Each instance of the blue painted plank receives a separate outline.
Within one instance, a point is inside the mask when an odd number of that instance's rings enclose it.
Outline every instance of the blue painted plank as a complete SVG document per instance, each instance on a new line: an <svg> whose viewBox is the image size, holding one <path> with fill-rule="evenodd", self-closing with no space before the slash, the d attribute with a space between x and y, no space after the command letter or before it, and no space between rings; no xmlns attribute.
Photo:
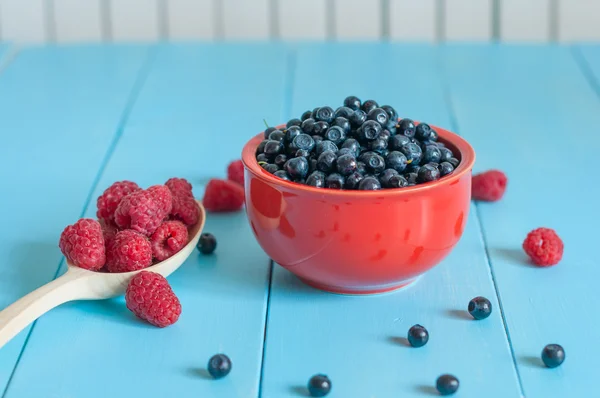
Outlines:
<svg viewBox="0 0 600 398"><path fill-rule="evenodd" d="M600 269L593 251L597 243L594 221L600 218L600 212L594 201L600 194L600 187L594 181L594 175L586 172L592 164L600 138L594 129L600 124L600 102L567 47L503 46L466 47L452 46L445 50L444 66L460 131L475 147L478 156L477 171L500 167L509 177L508 190L499 203L478 205L485 232L485 236L525 394L529 398L592 396L597 389L597 382L590 374L600 353L600 347L592 341L600 332L600 325L593 309L600 296L596 283L600 276ZM521 248L522 242L529 230L542 226L554 228L566 243L563 261L555 267L541 269L530 265ZM550 370L543 367L540 358L541 349L548 343L560 343L565 349L567 358L562 367Z"/></svg>
<svg viewBox="0 0 600 398"><path fill-rule="evenodd" d="M43 48L22 50L0 75L0 179L5 188L1 199L0 214L4 227L0 231L0 308L4 308L22 296L52 279L55 275L62 257L58 248L58 238L64 226L78 218L108 149L139 71L146 59L147 47L97 48L73 48ZM28 328L0 350L0 392L4 391L28 334Z"/></svg>
<svg viewBox="0 0 600 398"><path fill-rule="evenodd" d="M504 398L520 397L520 390L488 266L476 216L472 211L463 237L453 252L440 265L429 272L415 285L394 293L367 297L338 296L317 291L302 284L291 274L277 265L274 270L267 331L262 398L275 398L306 396L305 386L311 375L322 372L328 374L334 383L332 397L419 397L435 395L435 380L440 374L448 372L456 375L461 381L460 396L480 396ZM347 45L308 46L300 50L296 66L292 106L294 116L321 104L339 105L347 94L355 94L364 99L372 98L393 105L400 114L446 126L450 126L450 117L444 97L436 47L385 45ZM470 299L481 294L490 299L495 310L488 320L477 322L468 318L466 307ZM432 336L427 346L419 349L408 348L401 340L416 322L425 325Z"/></svg>
<svg viewBox="0 0 600 398"><path fill-rule="evenodd" d="M270 262L253 238L244 212L227 215L209 215L205 230L214 233L218 240L217 253L210 257L195 254L169 279L182 304L183 311L178 323L165 329L157 329L138 320L126 309L123 299L65 305L41 319L34 331L5 398L33 396L105 397L110 396L237 397L257 397L262 353ZM284 47L265 45L179 45L161 47L120 140L93 194L94 198L113 181L128 178L146 186L162 182L173 176L186 177L192 182L196 196L201 198L206 177L224 176L227 161L239 157L243 143L262 128L262 118L275 121L281 119L281 105L285 87L286 53ZM226 352L233 360L233 371L226 379L216 382L208 379L205 369L209 357L218 352ZM85 214L91 217L95 211L93 202Z"/></svg>

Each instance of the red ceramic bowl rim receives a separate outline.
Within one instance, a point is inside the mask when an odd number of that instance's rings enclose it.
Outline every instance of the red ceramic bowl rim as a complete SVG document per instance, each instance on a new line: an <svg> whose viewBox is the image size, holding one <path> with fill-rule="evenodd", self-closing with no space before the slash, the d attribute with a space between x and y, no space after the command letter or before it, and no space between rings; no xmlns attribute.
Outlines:
<svg viewBox="0 0 600 398"><path fill-rule="evenodd" d="M284 180L270 173L259 166L256 157L256 149L260 143L264 138L264 131L255 136L245 144L242 153L242 161L245 167L256 177L266 182L276 185L282 186L299 191L309 192L320 195L325 196L329 195L350 197L389 196L403 195L430 190L443 185L450 185L472 170L475 160L475 154L474 150L468 142L458 135L437 126L431 125L432 128L438 133L440 141L448 143L460 152L460 164L452 173L435 181L402 188L389 188L371 191L351 190L342 190L322 188L318 188L307 185ZM279 129L284 128L285 124L275 126Z"/></svg>

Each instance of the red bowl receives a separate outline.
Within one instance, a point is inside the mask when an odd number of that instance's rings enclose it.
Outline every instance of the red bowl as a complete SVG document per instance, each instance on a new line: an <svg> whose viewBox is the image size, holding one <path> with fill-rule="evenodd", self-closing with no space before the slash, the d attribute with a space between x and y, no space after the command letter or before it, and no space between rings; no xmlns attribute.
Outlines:
<svg viewBox="0 0 600 398"><path fill-rule="evenodd" d="M439 140L452 150L461 163L453 173L434 182L404 188L373 191L339 190L318 188L283 180L271 174L257 164L255 150L264 137L262 133L250 140L243 149L242 158L245 168L245 186L247 215L253 231L261 247L272 259L311 286L331 292L349 294L369 294L390 291L407 285L446 257L461 237L468 217L471 195L471 172L475 159L474 149L460 136L432 125L439 134Z"/></svg>

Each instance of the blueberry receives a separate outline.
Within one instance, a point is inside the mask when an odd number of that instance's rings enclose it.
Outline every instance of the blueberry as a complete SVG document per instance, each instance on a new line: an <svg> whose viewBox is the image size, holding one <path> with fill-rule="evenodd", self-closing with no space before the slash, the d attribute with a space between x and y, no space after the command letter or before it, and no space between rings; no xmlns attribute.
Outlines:
<svg viewBox="0 0 600 398"><path fill-rule="evenodd" d="M305 149L298 149L294 154L293 158L294 157L307 157L307 159L310 155L310 152Z"/></svg>
<svg viewBox="0 0 600 398"><path fill-rule="evenodd" d="M435 162L429 162L428 164L438 169L439 171L439 163Z"/></svg>
<svg viewBox="0 0 600 398"><path fill-rule="evenodd" d="M344 117L336 117L333 122L331 126L337 126L342 128L346 134L350 133L351 129L351 125L348 119Z"/></svg>
<svg viewBox="0 0 600 398"><path fill-rule="evenodd" d="M410 143L411 143L409 138L403 135L393 135L389 140L388 147L392 150L399 150L404 146Z"/></svg>
<svg viewBox="0 0 600 398"><path fill-rule="evenodd" d="M215 379L219 379L225 377L230 373L232 366L231 360L224 354L217 354L210 358L208 365L208 371L211 376Z"/></svg>
<svg viewBox="0 0 600 398"><path fill-rule="evenodd" d="M398 124L397 131L398 134L401 134L410 138L414 137L416 128L414 122L410 119L405 118L401 120Z"/></svg>
<svg viewBox="0 0 600 398"><path fill-rule="evenodd" d="M280 168L282 168L286 162L287 160L287 156L283 154L280 154L275 157L274 163Z"/></svg>
<svg viewBox="0 0 600 398"><path fill-rule="evenodd" d="M269 159L268 158L264 153L260 153L256 158L258 163L260 164L263 163L267 163Z"/></svg>
<svg viewBox="0 0 600 398"><path fill-rule="evenodd" d="M542 360L546 367L550 368L554 368L560 366L564 362L565 358L565 352L562 346L557 344L549 344L544 347L541 356Z"/></svg>
<svg viewBox="0 0 600 398"><path fill-rule="evenodd" d="M365 140L373 140L379 137L382 130L381 125L375 121L369 120L365 121L357 131L360 139Z"/></svg>
<svg viewBox="0 0 600 398"><path fill-rule="evenodd" d="M327 188L337 189L341 189L344 187L345 181L344 177L341 175L337 173L333 173L327 176L325 184Z"/></svg>
<svg viewBox="0 0 600 398"><path fill-rule="evenodd" d="M355 111L361 108L361 102L359 98L355 96L349 96L344 99L344 106L349 108Z"/></svg>
<svg viewBox="0 0 600 398"><path fill-rule="evenodd" d="M310 117L302 122L301 127L304 133L311 135L313 134L314 128L316 121Z"/></svg>
<svg viewBox="0 0 600 398"><path fill-rule="evenodd" d="M386 149L378 150L377 153L379 153L383 158L384 156L384 159L388 156L390 152L389 149L385 148Z"/></svg>
<svg viewBox="0 0 600 398"><path fill-rule="evenodd" d="M440 150L437 146L433 145L427 145L424 151L423 152L423 157L422 159L423 163L430 163L432 162L439 163L441 158L441 154Z"/></svg>
<svg viewBox="0 0 600 398"><path fill-rule="evenodd" d="M379 181L376 177L371 176L367 176L362 179L359 183L358 188L360 190L377 190L381 189L381 185Z"/></svg>
<svg viewBox="0 0 600 398"><path fill-rule="evenodd" d="M365 175L367 171L366 169L366 165L364 162L360 161L358 161L356 171L363 175Z"/></svg>
<svg viewBox="0 0 600 398"><path fill-rule="evenodd" d="M342 176L346 176L351 174L356 171L357 167L357 161L353 155L349 154L345 154L337 158L337 165L336 165L338 173L342 175Z"/></svg>
<svg viewBox="0 0 600 398"><path fill-rule="evenodd" d="M277 129L274 127L268 127L264 132L264 138L267 139L268 139L270 134Z"/></svg>
<svg viewBox="0 0 600 398"><path fill-rule="evenodd" d="M419 174L415 173L409 172L411 173L405 173L404 176L407 181L408 185L415 185L417 181L418 175Z"/></svg>
<svg viewBox="0 0 600 398"><path fill-rule="evenodd" d="M445 148L447 146L442 142L437 142L434 140L431 141L435 142L436 145L441 148Z"/></svg>
<svg viewBox="0 0 600 398"><path fill-rule="evenodd" d="M319 135L324 135L324 134L330 126L329 123L328 123L324 121L319 121L315 123L312 134Z"/></svg>
<svg viewBox="0 0 600 398"><path fill-rule="evenodd" d="M408 341L412 347L421 347L428 343L429 338L429 334L426 328L418 324L416 324L409 329L408 334Z"/></svg>
<svg viewBox="0 0 600 398"><path fill-rule="evenodd" d="M265 163L261 165L263 168L264 169L270 173L273 174L280 169L276 164L266 163Z"/></svg>
<svg viewBox="0 0 600 398"><path fill-rule="evenodd" d="M394 124L395 125L397 123L398 115L395 109L392 107L388 105L384 105L380 107L387 113L389 121L388 123Z"/></svg>
<svg viewBox="0 0 600 398"><path fill-rule="evenodd" d="M326 174L320 171L314 171L307 177L306 182L306 184L312 186L319 188L323 188L325 185Z"/></svg>
<svg viewBox="0 0 600 398"><path fill-rule="evenodd" d="M291 126L290 128L286 129L285 138L285 143L289 144L289 143L293 142L294 138L299 135L303 133L303 131L300 127L296 126Z"/></svg>
<svg viewBox="0 0 600 398"><path fill-rule="evenodd" d="M422 156L422 151L420 147L416 144L412 143L408 143L400 148L399 150L406 156L407 160L407 162L417 164L419 164L420 161Z"/></svg>
<svg viewBox="0 0 600 398"><path fill-rule="evenodd" d="M212 254L215 250L217 246L217 241L214 235L210 233L202 233L197 244L197 248L201 253L205 255Z"/></svg>
<svg viewBox="0 0 600 398"><path fill-rule="evenodd" d="M366 120L367 116L365 112L359 109L360 110L355 110L353 114L349 117L349 120L352 126L356 128L361 126Z"/></svg>
<svg viewBox="0 0 600 398"><path fill-rule="evenodd" d="M311 173L317 170L317 159L311 157L309 160L309 173Z"/></svg>
<svg viewBox="0 0 600 398"><path fill-rule="evenodd" d="M386 156L385 160L387 168L393 169L400 173L406 169L407 164L407 160L406 156L402 153L398 151L392 151Z"/></svg>
<svg viewBox="0 0 600 398"><path fill-rule="evenodd" d="M384 158L377 154L373 153L365 157L365 164L367 172L376 175L382 172L385 168L385 163Z"/></svg>
<svg viewBox="0 0 600 398"><path fill-rule="evenodd" d="M287 172L284 170L279 170L275 172L274 175L282 179L290 181L291 179Z"/></svg>
<svg viewBox="0 0 600 398"><path fill-rule="evenodd" d="M435 142L436 141L437 141L439 137L438 133L434 130L432 128L430 136L430 140Z"/></svg>
<svg viewBox="0 0 600 398"><path fill-rule="evenodd" d="M289 120L286 125L287 128L289 128L293 126L301 126L302 122L302 120L295 118L290 120Z"/></svg>
<svg viewBox="0 0 600 398"><path fill-rule="evenodd" d="M288 160L285 165L285 169L292 179L296 180L300 179L305 178L308 173L309 166L308 161L305 157L297 157Z"/></svg>
<svg viewBox="0 0 600 398"><path fill-rule="evenodd" d="M379 107L378 103L374 100L367 100L362 104L361 108L364 112L368 114L371 110Z"/></svg>
<svg viewBox="0 0 600 398"><path fill-rule="evenodd" d="M330 151L335 153L338 151L338 147L332 142L327 140L322 140L316 147L316 153L319 157L323 152L328 151Z"/></svg>
<svg viewBox="0 0 600 398"><path fill-rule="evenodd" d="M274 140L269 140L266 144L264 149L264 153L267 157L272 158L276 157L279 154L283 152L284 147L282 142Z"/></svg>
<svg viewBox="0 0 600 398"><path fill-rule="evenodd" d="M332 385L330 379L326 375L318 374L311 377L308 383L308 391L312 397L323 397L327 395L331 391Z"/></svg>
<svg viewBox="0 0 600 398"><path fill-rule="evenodd" d="M269 140L263 140L257 147L256 152L257 156L258 154L262 154L264 151L265 146L268 141Z"/></svg>
<svg viewBox="0 0 600 398"><path fill-rule="evenodd" d="M422 183L434 181L440 178L440 171L434 166L430 164L426 164L426 165L420 167L419 171L418 172L418 176L417 181Z"/></svg>
<svg viewBox="0 0 600 398"><path fill-rule="evenodd" d="M317 144L325 139L322 136L318 135L313 135L312 137L315 142L315 144Z"/></svg>
<svg viewBox="0 0 600 398"><path fill-rule="evenodd" d="M484 297L479 296L474 298L469 302L468 307L468 311L474 319L479 320L485 319L491 314L492 310L492 306L489 300Z"/></svg>
<svg viewBox="0 0 600 398"><path fill-rule="evenodd" d="M336 166L337 157L333 151L328 150L321 153L318 158L317 163L317 169L322 172L329 173L333 172Z"/></svg>
<svg viewBox="0 0 600 398"><path fill-rule="evenodd" d="M448 161L453 157L453 155L452 151L444 147L440 147L439 144L441 143L438 143L438 148L441 154L440 159L441 162Z"/></svg>
<svg viewBox="0 0 600 398"><path fill-rule="evenodd" d="M386 150L388 145L388 141L380 137L368 142L368 147L370 150L381 154L382 151Z"/></svg>
<svg viewBox="0 0 600 398"><path fill-rule="evenodd" d="M315 141L314 140L310 135L306 134L303 133L298 135L293 139L292 143L293 147L299 149L303 149L309 152L313 149L315 145Z"/></svg>
<svg viewBox="0 0 600 398"><path fill-rule="evenodd" d="M353 173L346 177L345 184L345 188L348 189L353 189L351 190L357 189L360 182L364 177L362 173L357 172L353 172Z"/></svg>
<svg viewBox="0 0 600 398"><path fill-rule="evenodd" d="M331 141L337 145L339 145L343 143L346 138L346 133L342 127L336 126L331 126L325 133L324 138Z"/></svg>
<svg viewBox="0 0 600 398"><path fill-rule="evenodd" d="M419 171L421 166L420 166L416 164L410 164L406 167L405 172L406 173L413 173L418 174Z"/></svg>
<svg viewBox="0 0 600 398"><path fill-rule="evenodd" d="M431 138L431 133L432 129L430 127L427 123L421 123L416 126L415 131L415 138L422 141L430 140Z"/></svg>
<svg viewBox="0 0 600 398"><path fill-rule="evenodd" d="M437 378L436 384L436 388L441 395L449 395L454 394L458 390L459 386L459 380L454 376L449 374L445 374Z"/></svg>
<svg viewBox="0 0 600 398"><path fill-rule="evenodd" d="M441 176L444 176L449 174L453 172L454 171L454 167L448 162L441 162L438 168L440 171Z"/></svg>
<svg viewBox="0 0 600 398"><path fill-rule="evenodd" d="M453 158L448 159L448 162L456 169L458 166L460 162L459 161L459 160L453 157Z"/></svg>
<svg viewBox="0 0 600 398"><path fill-rule="evenodd" d="M304 112L301 117L301 120L304 121L312 117L312 111L308 110Z"/></svg>
<svg viewBox="0 0 600 398"><path fill-rule="evenodd" d="M283 141L285 137L285 133L284 133L280 130L273 130L275 131L271 132L268 138L269 138L269 140Z"/></svg>
<svg viewBox="0 0 600 398"><path fill-rule="evenodd" d="M380 134L379 138L388 141L391 136L390 130L384 129Z"/></svg>
<svg viewBox="0 0 600 398"><path fill-rule="evenodd" d="M375 108L368 112L367 116L367 120L372 120L376 121L382 126L387 126L388 120L389 122L389 117L387 113L384 109L380 108Z"/></svg>
<svg viewBox="0 0 600 398"><path fill-rule="evenodd" d="M337 108L335 112L334 113L334 118L342 117L343 118L348 119L353 112L355 112L351 108L344 106L341 107Z"/></svg>
<svg viewBox="0 0 600 398"><path fill-rule="evenodd" d="M333 119L334 112L332 108L328 106L322 106L324 107L317 108L315 112L313 112L313 115L317 121L323 121L329 123L331 123Z"/></svg>
<svg viewBox="0 0 600 398"><path fill-rule="evenodd" d="M383 171L379 177L379 181L380 181L382 187L387 188L389 187L389 181L392 177L397 176L398 176L398 172L396 170L392 169L387 169Z"/></svg>
<svg viewBox="0 0 600 398"><path fill-rule="evenodd" d="M398 175L391 177L388 182L388 188L400 188L408 186L408 182L405 177Z"/></svg>
<svg viewBox="0 0 600 398"><path fill-rule="evenodd" d="M342 148L346 148L351 150L354 154L355 158L356 157L360 154L360 146L359 142L352 138L347 138L342 144Z"/></svg>

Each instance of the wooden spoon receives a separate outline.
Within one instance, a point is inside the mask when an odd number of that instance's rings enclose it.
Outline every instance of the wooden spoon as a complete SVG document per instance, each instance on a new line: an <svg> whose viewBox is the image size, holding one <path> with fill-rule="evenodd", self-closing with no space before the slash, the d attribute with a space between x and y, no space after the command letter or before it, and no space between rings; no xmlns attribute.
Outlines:
<svg viewBox="0 0 600 398"><path fill-rule="evenodd" d="M124 294L130 280L133 276L142 271L148 271L157 273L166 277L179 268L194 250L197 244L204 226L206 216L204 207L199 201L200 218L197 224L191 229L189 242L177 253L166 260L142 270L124 273L105 273L86 270L73 265L67 262L68 269L65 274L25 296L0 312L0 348L22 330L38 318L50 310L66 302L77 300L97 300L111 298Z"/></svg>

